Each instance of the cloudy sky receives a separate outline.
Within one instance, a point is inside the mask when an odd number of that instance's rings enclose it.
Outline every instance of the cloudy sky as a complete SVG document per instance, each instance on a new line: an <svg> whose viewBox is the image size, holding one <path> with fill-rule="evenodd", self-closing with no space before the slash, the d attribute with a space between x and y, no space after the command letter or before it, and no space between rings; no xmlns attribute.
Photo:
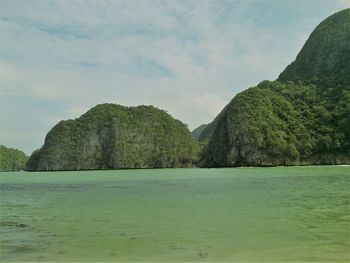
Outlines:
<svg viewBox="0 0 350 263"><path fill-rule="evenodd" d="M329 15L350 5L349 0L255 0L227 1L185 0L150 1L134 0L117 1L43 0L0 0L0 144L21 149L28 154L43 144L45 135L59 120L78 117L88 109L99 103L110 102L126 105L152 104L165 110L188 125L191 130L200 124L210 122L235 94L266 79L273 80L294 58L315 26Z"/></svg>

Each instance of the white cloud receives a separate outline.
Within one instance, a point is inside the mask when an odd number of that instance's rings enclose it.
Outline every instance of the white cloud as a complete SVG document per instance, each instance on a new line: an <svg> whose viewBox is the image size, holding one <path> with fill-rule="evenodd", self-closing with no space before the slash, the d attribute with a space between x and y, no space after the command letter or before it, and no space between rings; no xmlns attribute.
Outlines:
<svg viewBox="0 0 350 263"><path fill-rule="evenodd" d="M337 5L339 6L337 6L340 10L342 7L342 9L346 8L350 8L350 1L348 0L336 0Z"/></svg>

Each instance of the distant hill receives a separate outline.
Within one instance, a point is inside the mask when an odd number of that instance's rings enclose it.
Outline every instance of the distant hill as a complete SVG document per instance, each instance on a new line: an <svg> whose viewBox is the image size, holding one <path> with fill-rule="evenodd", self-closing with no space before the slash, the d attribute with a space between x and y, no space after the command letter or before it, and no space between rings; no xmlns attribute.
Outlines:
<svg viewBox="0 0 350 263"><path fill-rule="evenodd" d="M164 111L151 106L126 107L114 104L101 104L91 109L79 118L74 120L61 121L46 135L44 146L32 154L27 164L27 169L31 171L46 170L71 170L94 169L141 168L186 167L195 165L199 155L199 147L197 143L192 137L187 127Z"/></svg>
<svg viewBox="0 0 350 263"><path fill-rule="evenodd" d="M207 124L203 124L193 130L191 133L192 137L197 140L199 140L199 138L202 132L207 126Z"/></svg>
<svg viewBox="0 0 350 263"><path fill-rule="evenodd" d="M277 81L265 81L236 95L213 122L209 131L210 124L201 134L210 139L203 158L204 165L213 167L232 166L259 166L282 165L319 164L339 164L350 163L350 9L346 9L331 16L322 22L312 33L294 62L287 67L280 75Z"/></svg>
<svg viewBox="0 0 350 263"><path fill-rule="evenodd" d="M0 145L0 171L15 171L24 170L26 166L26 163L28 159L28 156L23 152L17 149L11 148L9 148L3 145Z"/></svg>
<svg viewBox="0 0 350 263"><path fill-rule="evenodd" d="M226 108L229 105L226 105L222 111L217 115L213 121L209 123L201 133L199 139L198 139L200 142L205 144L208 143L211 138L212 134L213 134L216 127L218 121L223 113L225 112Z"/></svg>

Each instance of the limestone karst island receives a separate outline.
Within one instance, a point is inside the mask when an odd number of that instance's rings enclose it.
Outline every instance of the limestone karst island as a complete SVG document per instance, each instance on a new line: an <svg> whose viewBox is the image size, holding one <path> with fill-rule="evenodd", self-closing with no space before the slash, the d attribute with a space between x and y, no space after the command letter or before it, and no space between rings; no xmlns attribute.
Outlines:
<svg viewBox="0 0 350 263"><path fill-rule="evenodd" d="M342 0L118 0L114 1L102 0L0 0L0 262L290 262L350 262L350 2Z"/></svg>

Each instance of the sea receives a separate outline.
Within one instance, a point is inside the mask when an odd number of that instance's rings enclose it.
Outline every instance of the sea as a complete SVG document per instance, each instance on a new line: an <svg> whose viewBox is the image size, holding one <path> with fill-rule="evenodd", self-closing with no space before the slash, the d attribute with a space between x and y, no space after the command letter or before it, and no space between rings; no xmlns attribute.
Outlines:
<svg viewBox="0 0 350 263"><path fill-rule="evenodd" d="M0 172L0 262L30 261L36 262L234 262L350 262L350 166L306 166L302 167L234 168L205 169L201 168L84 171L36 172Z"/></svg>

